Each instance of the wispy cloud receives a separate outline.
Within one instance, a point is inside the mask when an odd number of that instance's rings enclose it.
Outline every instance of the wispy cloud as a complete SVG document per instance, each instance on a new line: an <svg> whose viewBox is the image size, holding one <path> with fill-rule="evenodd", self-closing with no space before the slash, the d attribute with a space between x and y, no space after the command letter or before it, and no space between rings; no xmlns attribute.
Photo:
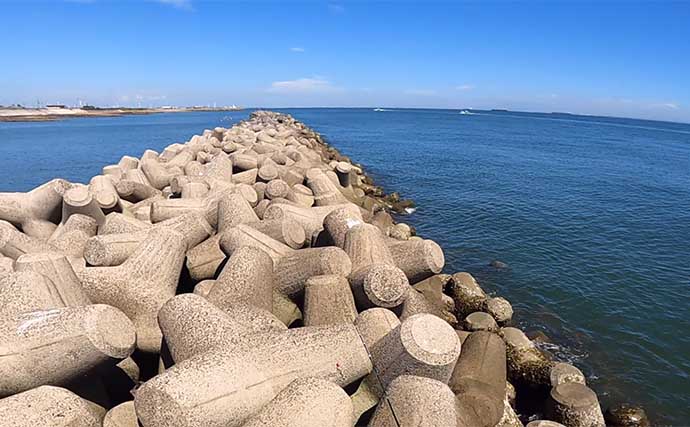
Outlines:
<svg viewBox="0 0 690 427"><path fill-rule="evenodd" d="M172 6L178 9L187 10L191 11L194 10L191 0L154 0L157 2L163 4Z"/></svg>
<svg viewBox="0 0 690 427"><path fill-rule="evenodd" d="M293 52L301 53L305 52L305 48L301 47L291 47L289 50Z"/></svg>
<svg viewBox="0 0 690 427"><path fill-rule="evenodd" d="M459 85L455 87L456 90L461 91L469 91L474 89L475 87L474 85L468 84L462 84L464 85Z"/></svg>
<svg viewBox="0 0 690 427"><path fill-rule="evenodd" d="M141 102L145 101L148 102L157 101L161 101L167 99L167 95L153 95L136 94L132 95L123 95L118 97L118 101L123 103L132 102Z"/></svg>
<svg viewBox="0 0 690 427"><path fill-rule="evenodd" d="M404 93L408 95L423 96L433 96L437 94L438 93L434 90L426 89L409 89L404 91Z"/></svg>
<svg viewBox="0 0 690 427"><path fill-rule="evenodd" d="M279 81L274 81L266 91L273 93L322 93L343 91L343 89L333 85L330 81L320 77L313 77L311 78L301 78L293 80Z"/></svg>
<svg viewBox="0 0 690 427"><path fill-rule="evenodd" d="M345 12L345 8L343 5L334 3L330 3L328 6L330 12L334 14L342 14Z"/></svg>
<svg viewBox="0 0 690 427"><path fill-rule="evenodd" d="M673 102L665 102L667 103L662 103L654 104L650 105L650 107L655 108L660 108L674 110L678 110L680 107L677 103Z"/></svg>

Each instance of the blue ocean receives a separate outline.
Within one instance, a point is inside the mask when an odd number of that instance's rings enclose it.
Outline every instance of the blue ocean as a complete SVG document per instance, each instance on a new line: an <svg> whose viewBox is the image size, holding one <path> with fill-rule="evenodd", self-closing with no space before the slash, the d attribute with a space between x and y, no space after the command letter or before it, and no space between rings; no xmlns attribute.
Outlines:
<svg viewBox="0 0 690 427"><path fill-rule="evenodd" d="M288 113L322 133L328 142L364 166L378 184L418 203L416 212L398 219L413 225L422 236L435 240L445 249L446 272L469 271L487 291L506 297L515 307L517 323L527 331L544 333L552 342L542 345L558 357L580 366L605 406L615 401L642 404L658 424L690 425L690 145L690 124L558 114L477 111L396 109L286 109ZM247 117L250 111L178 113L108 118L82 118L40 123L0 123L0 191L26 191L56 176L82 183L125 154L140 156L146 148L158 150L174 142L182 142L206 128L230 125ZM495 259L507 264L507 269L490 266Z"/></svg>

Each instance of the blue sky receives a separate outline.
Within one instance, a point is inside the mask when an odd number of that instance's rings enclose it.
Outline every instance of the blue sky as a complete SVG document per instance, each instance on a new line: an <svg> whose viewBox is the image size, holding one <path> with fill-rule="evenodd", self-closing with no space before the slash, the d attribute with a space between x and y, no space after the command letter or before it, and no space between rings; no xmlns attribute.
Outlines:
<svg viewBox="0 0 690 427"><path fill-rule="evenodd" d="M8 2L0 0L0 104L48 102L75 104L78 99L97 105L147 105L238 104L246 106L387 106L392 107L489 108L613 115L690 122L690 2L574 2L552 1L514 2L319 2L207 2L196 0L134 1L93 0Z"/></svg>

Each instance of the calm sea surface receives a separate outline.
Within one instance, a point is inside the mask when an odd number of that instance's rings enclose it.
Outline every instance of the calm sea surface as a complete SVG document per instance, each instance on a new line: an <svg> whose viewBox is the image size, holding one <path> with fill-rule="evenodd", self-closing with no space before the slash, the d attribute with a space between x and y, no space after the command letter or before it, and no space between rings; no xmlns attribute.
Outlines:
<svg viewBox="0 0 690 427"><path fill-rule="evenodd" d="M323 134L341 152L362 163L379 184L418 202L418 211L401 219L415 226L421 235L436 240L445 250L447 272L469 271L486 290L511 300L520 326L532 331L541 330L557 344L549 350L581 367L606 406L609 402L629 401L644 405L659 424L690 425L690 125L634 120L564 115L492 112L464 115L448 110L295 109L285 110ZM83 119L41 123L0 123L0 191L25 191L56 176L82 183L125 154L139 156L147 148L158 150L173 142L182 142L205 128L228 126L248 116L248 112L234 113L187 113ZM505 261L507 269L489 267L491 260Z"/></svg>

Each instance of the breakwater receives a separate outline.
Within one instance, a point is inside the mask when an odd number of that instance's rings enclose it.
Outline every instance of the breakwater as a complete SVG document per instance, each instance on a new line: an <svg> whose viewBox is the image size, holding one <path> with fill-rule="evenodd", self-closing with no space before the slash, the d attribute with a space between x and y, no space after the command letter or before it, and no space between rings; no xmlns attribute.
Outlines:
<svg viewBox="0 0 690 427"><path fill-rule="evenodd" d="M70 369L46 369L37 353L25 360L46 373L33 384L86 385L113 394L118 388L106 382L135 361L143 385L137 389L134 405L126 402L112 410L108 418L133 416L134 407L144 425L270 425L278 423L324 425L309 408L335 416L332 425L348 425L348 413L360 414L386 392L381 408L369 410L359 421L385 426L391 416L403 426L427 410L441 417L430 424L447 426L452 418L460 425L489 425L496 417L512 417L512 388L505 385L506 374L517 388L517 402L528 400L536 409L552 399L551 414L569 425L589 417L600 421L591 393L574 384L582 380L570 367L556 367L515 329L505 327L511 319L507 301L488 297L468 274L438 275L443 265L441 249L432 242L418 239L405 224L395 224L383 208L389 205L405 210L398 197L386 197L368 181L362 170L322 142L319 136L286 116L260 114L230 130L216 129L159 153L147 152L139 159L127 157L92 180L88 188L56 180L26 195L4 195L3 218L14 226L3 228L4 254L15 260L7 263L13 287L21 289L26 270L38 271L61 298L31 306L20 291L12 293L17 315L25 320L27 313L61 312L60 307L98 307L85 323L113 333L97 336L119 348L106 357L78 358ZM562 401L573 394L590 403L584 412L568 416ZM553 376L568 379L564 392L538 399L538 390L550 389ZM153 379L149 361L160 353L163 367L173 366ZM46 321L34 314L28 325L64 325L49 314ZM34 389L32 398L56 399L54 390ZM20 392L12 402L15 412L28 398ZM96 369L112 368L115 373L84 376ZM348 402L334 383L355 397ZM63 341L65 354L80 354ZM76 270L77 282L70 278L69 269ZM134 348L132 359L121 357ZM129 326L118 309L133 323Z"/></svg>

